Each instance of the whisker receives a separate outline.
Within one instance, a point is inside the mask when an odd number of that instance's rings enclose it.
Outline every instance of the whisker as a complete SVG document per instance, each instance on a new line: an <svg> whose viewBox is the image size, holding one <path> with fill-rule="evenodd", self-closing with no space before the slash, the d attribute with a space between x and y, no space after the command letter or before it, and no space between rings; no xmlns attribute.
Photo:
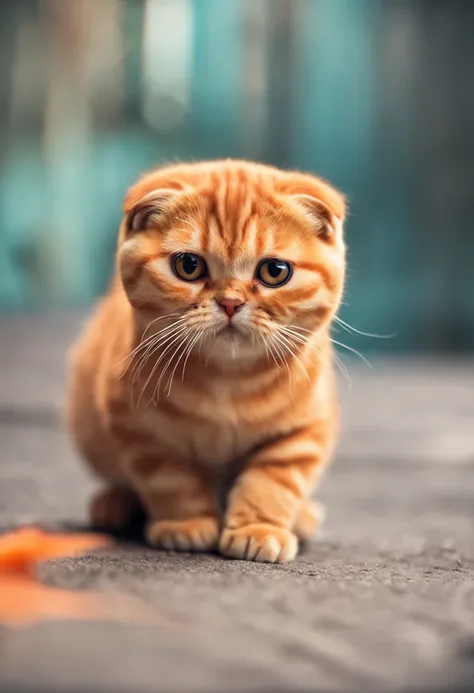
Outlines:
<svg viewBox="0 0 474 693"><path fill-rule="evenodd" d="M202 348L205 340L203 339L202 339L199 345L199 353L198 351L199 358L201 358L202 352ZM202 337L205 333L207 331L203 328L201 332L202 332Z"/></svg>
<svg viewBox="0 0 474 693"><path fill-rule="evenodd" d="M352 389L352 380L348 370L341 357L340 357L335 351L333 355L336 364L348 385L349 389Z"/></svg>
<svg viewBox="0 0 474 693"><path fill-rule="evenodd" d="M300 343L306 343L315 353L318 358L321 359L321 355L317 345L310 342L308 337L300 335L295 334L292 329L289 329L286 325L282 329L286 334L290 334L294 338ZM341 373L349 388L352 389L352 379L348 370L341 357L334 351L334 357L335 363L337 367Z"/></svg>
<svg viewBox="0 0 474 693"><path fill-rule="evenodd" d="M285 358L285 354L282 350L284 345L280 346L273 342L273 346L277 349L281 356L281 360L284 364L286 368L288 375L288 379L290 387L290 391L293 402L295 403L295 399L293 385L292 376L287 359ZM279 342L277 335L276 334L272 335L272 339L276 337Z"/></svg>
<svg viewBox="0 0 474 693"><path fill-rule="evenodd" d="M280 327L280 331L286 335L287 335L296 341L303 345L307 344L311 344L309 337L299 335L293 332L293 331L283 327L284 328Z"/></svg>
<svg viewBox="0 0 474 693"><path fill-rule="evenodd" d="M213 353L215 346L215 340L217 333L217 329L216 327L213 331L212 346L205 363L205 367L207 367L209 363L209 361Z"/></svg>
<svg viewBox="0 0 474 693"><path fill-rule="evenodd" d="M156 347L166 341L165 338L169 336L184 326L185 319L184 318L161 330L157 333L145 352L139 359L138 363L134 367L131 375L134 383L136 376L138 369L138 376L146 362L156 350Z"/></svg>
<svg viewBox="0 0 474 693"><path fill-rule="evenodd" d="M141 336L140 340L142 340L145 335L150 328L157 322L165 319L171 317L178 316L181 314L179 313L173 312L157 318L148 323L144 331Z"/></svg>
<svg viewBox="0 0 474 693"><path fill-rule="evenodd" d="M266 340L263 336L258 333L256 334L257 340L261 340L264 346L266 354L267 362L268 363L270 363L270 354ZM278 363L277 365L275 361L275 365L279 368Z"/></svg>
<svg viewBox="0 0 474 693"><path fill-rule="evenodd" d="M148 377L141 390L137 405L138 406L142 398L158 367L164 355L180 336L185 331L183 330L176 334L169 335L169 338L157 346L149 356L148 359L142 360L139 372L134 376L134 380L132 382L132 388L134 387L135 379L140 379L141 371L146 364L146 363L159 349L167 344L164 350L154 364L152 369L148 376ZM149 404L151 400L147 403Z"/></svg>
<svg viewBox="0 0 474 693"><path fill-rule="evenodd" d="M290 324L288 325L283 325L283 327L290 329L292 329L298 332L299 331L311 334L311 335L314 334L314 330L307 329L296 325Z"/></svg>
<svg viewBox="0 0 474 693"><path fill-rule="evenodd" d="M138 402L138 405L149 383L157 369L160 363L163 359L165 355L172 347L190 328L183 327L178 335L171 335L171 342L167 345L165 349L161 354L154 365L152 370L148 377L147 381L142 389ZM155 388L153 392L152 401L154 398ZM163 375L163 370L160 378L160 380Z"/></svg>
<svg viewBox="0 0 474 693"><path fill-rule="evenodd" d="M170 326L165 327L157 333L151 335L145 339L143 339L144 335L151 325L162 319L169 317L172 315L179 315L177 313L171 314L157 318L150 323L149 324L143 333L139 343L128 355L116 364L117 367L129 358L130 360L124 372L120 375L119 380L126 374L134 359L141 350L150 347L152 342L162 333L170 329L180 323L185 319L184 317L176 321Z"/></svg>
<svg viewBox="0 0 474 693"><path fill-rule="evenodd" d="M179 313L173 312L156 318L147 324L140 338L138 346L132 351L140 348L142 344L157 335L151 335L144 340L144 338L149 329L157 322L174 316L179 316ZM182 320L184 319L184 315L181 319ZM176 324L176 320L173 324Z"/></svg>
<svg viewBox="0 0 474 693"><path fill-rule="evenodd" d="M272 334L270 340L269 344L274 350L274 351L279 359L280 363L282 363L286 362L285 355L285 354L281 347L277 342L274 334Z"/></svg>
<svg viewBox="0 0 474 693"><path fill-rule="evenodd" d="M359 352L355 349L343 343L337 341L333 339L330 339L331 342L336 345L346 349L351 352L358 356L371 370L372 366L368 360Z"/></svg>
<svg viewBox="0 0 474 693"><path fill-rule="evenodd" d="M191 337L191 345L187 344L187 336L184 340L183 349L177 360L177 361L174 367L168 380L166 396L169 397L174 376L175 373L182 358L187 352L188 348L192 348L194 344L195 340Z"/></svg>
<svg viewBox="0 0 474 693"><path fill-rule="evenodd" d="M132 362L134 356L148 344L156 338L156 337L161 331L156 334L153 334L144 339L143 338L150 326L159 320L163 319L173 314L169 314L169 315L158 318L152 321L145 329L143 333L137 346L114 366L117 367L129 358ZM127 369L131 364L129 362ZM123 373L121 377L124 375Z"/></svg>
<svg viewBox="0 0 474 693"><path fill-rule="evenodd" d="M287 349L292 355L296 360L298 364L302 369L309 382L311 383L311 379L304 365L298 355L294 353L293 348L298 348L296 344L292 343L288 338L281 334L277 334L276 336L278 340L284 340Z"/></svg>
<svg viewBox="0 0 474 693"><path fill-rule="evenodd" d="M169 397L171 391L171 387L174 375L183 355L187 354L188 346L190 351L196 342L199 335L199 333L194 340L191 336L191 342L190 346L185 344L183 351L180 355L175 365L170 377L168 381L167 394L166 396ZM187 342L187 336L184 341ZM184 372L183 375L184 378Z"/></svg>
<svg viewBox="0 0 474 693"><path fill-rule="evenodd" d="M372 333L365 332L357 329L347 323L337 316L334 316L335 321L341 325L347 332L356 334L362 336L371 338L382 339L391 339L397 336L399 334L396 332L384 335Z"/></svg>
<svg viewBox="0 0 474 693"><path fill-rule="evenodd" d="M182 333L182 331L186 329L185 325L173 326L174 330L169 331L165 334L157 336L156 340L152 344L140 358L138 362L134 367L132 374L132 379L131 384L133 389L135 381L140 378L141 373L148 360L155 354L158 349L168 343L170 339Z"/></svg>
<svg viewBox="0 0 474 693"><path fill-rule="evenodd" d="M156 393L159 402L159 400L161 383L166 372L173 360L175 356L180 350L187 340L188 335L191 333L191 329L187 328L186 332L182 336L181 334L179 340L178 345L168 360L163 368L157 383L154 389L153 394L153 401ZM166 353L169 349L177 340L175 340L167 349L162 356ZM162 358L160 356L160 361Z"/></svg>
<svg viewBox="0 0 474 693"><path fill-rule="evenodd" d="M296 343L302 346L306 346L313 351L316 355L319 361L321 361L321 355L320 350L317 344L312 341L311 338L305 335L301 335L295 334L292 330L288 330L287 327L282 328L284 333L291 341Z"/></svg>
<svg viewBox="0 0 474 693"><path fill-rule="evenodd" d="M276 334L273 334L271 338L272 340L272 345L280 356L280 362L283 363L287 371L291 387L292 387L291 374L290 368L286 358L285 357L284 344L278 339Z"/></svg>
<svg viewBox="0 0 474 693"><path fill-rule="evenodd" d="M193 347L196 342L193 342L188 349L187 352L185 360L183 364L182 377L182 381L184 381L184 378L186 366ZM197 339L200 339L203 335L205 330L203 328L199 333ZM202 344L202 340L200 346L199 351L199 355L201 352Z"/></svg>
<svg viewBox="0 0 474 693"><path fill-rule="evenodd" d="M120 380L126 375L134 360L138 355L140 351L147 348L155 338L155 335L152 335L143 342L139 344L125 357L120 361L113 366L116 368L122 364L125 360L129 359L129 362L126 367L124 371L119 376L118 380Z"/></svg>
<svg viewBox="0 0 474 693"><path fill-rule="evenodd" d="M281 361L281 355L280 358L280 362L279 362L277 357L275 354L275 347L272 343L268 343L268 348L269 348L272 359L276 367L282 372Z"/></svg>

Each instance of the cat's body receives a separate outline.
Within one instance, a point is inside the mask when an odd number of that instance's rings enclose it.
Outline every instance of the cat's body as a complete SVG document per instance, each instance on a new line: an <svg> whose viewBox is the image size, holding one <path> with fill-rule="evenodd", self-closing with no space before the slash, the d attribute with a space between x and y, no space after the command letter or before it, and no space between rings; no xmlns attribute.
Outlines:
<svg viewBox="0 0 474 693"><path fill-rule="evenodd" d="M153 544L166 548L205 550L217 548L227 556L273 561L293 559L297 549L297 536L306 537L318 524L309 498L332 451L338 426L329 326L340 300L344 275L344 248L342 238L343 202L338 193L318 179L245 162L228 161L176 166L145 176L128 194L119 241L117 276L73 353L69 406L71 430L78 446L91 467L108 483L108 488L92 504L93 521L102 525L122 524L139 500L149 516L148 537ZM226 498L224 514L218 497L223 491Z"/></svg>

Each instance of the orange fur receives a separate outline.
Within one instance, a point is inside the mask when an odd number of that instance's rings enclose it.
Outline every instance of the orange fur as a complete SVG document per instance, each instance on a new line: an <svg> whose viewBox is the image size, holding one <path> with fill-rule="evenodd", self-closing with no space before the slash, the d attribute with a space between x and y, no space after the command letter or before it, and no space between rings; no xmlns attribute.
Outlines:
<svg viewBox="0 0 474 693"><path fill-rule="evenodd" d="M83 456L109 487L92 504L93 521L102 525L127 523L134 505L141 501L149 517L148 536L150 542L165 549L194 550L218 549L225 556L273 562L294 559L298 540L317 528L318 518L309 499L334 447L338 421L329 327L340 301L344 283L345 255L342 233L345 200L330 185L308 174L282 171L250 162L228 160L171 166L144 176L127 194L118 244L116 277L75 349L72 361L69 406L71 432ZM279 287L263 284L259 276L271 282L274 275L291 278ZM188 282L173 272L172 265L187 278L206 270L206 275ZM222 514L217 490L226 489L225 509ZM276 258L280 264L264 265L265 273L259 267L265 258ZM176 265L178 253L186 253L186 265Z"/></svg>

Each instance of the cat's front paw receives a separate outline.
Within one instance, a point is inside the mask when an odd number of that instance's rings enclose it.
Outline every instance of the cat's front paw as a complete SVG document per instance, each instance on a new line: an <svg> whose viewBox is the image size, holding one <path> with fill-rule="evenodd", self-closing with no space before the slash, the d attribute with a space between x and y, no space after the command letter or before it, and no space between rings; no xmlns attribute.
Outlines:
<svg viewBox="0 0 474 693"><path fill-rule="evenodd" d="M224 528L219 543L219 550L222 555L231 558L273 563L290 561L294 559L297 553L298 545L297 537L290 531L268 524L259 523L249 525L235 529Z"/></svg>
<svg viewBox="0 0 474 693"><path fill-rule="evenodd" d="M219 525L217 520L211 517L200 517L184 520L179 520L157 521L150 523L147 529L147 538L150 544L159 548L168 550L185 551L209 551L217 549L219 533Z"/></svg>

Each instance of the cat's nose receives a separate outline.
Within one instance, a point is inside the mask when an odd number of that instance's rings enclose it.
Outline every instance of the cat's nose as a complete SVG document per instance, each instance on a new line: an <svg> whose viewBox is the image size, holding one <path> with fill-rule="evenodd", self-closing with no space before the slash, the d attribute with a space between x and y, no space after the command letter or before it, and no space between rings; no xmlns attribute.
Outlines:
<svg viewBox="0 0 474 693"><path fill-rule="evenodd" d="M239 298L224 298L220 300L219 299L218 304L221 308L231 318L234 314L236 312L240 309L245 302Z"/></svg>

